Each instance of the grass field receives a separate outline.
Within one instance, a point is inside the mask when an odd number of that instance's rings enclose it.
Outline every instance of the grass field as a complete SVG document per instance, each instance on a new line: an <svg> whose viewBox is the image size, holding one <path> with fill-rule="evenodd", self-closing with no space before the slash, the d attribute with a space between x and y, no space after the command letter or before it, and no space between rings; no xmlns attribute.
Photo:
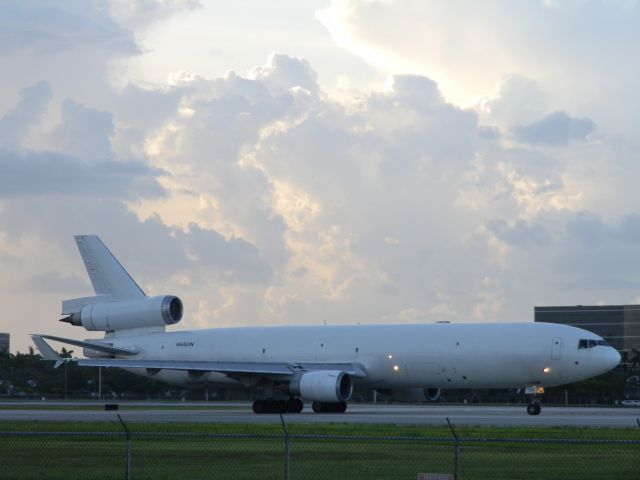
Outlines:
<svg viewBox="0 0 640 480"><path fill-rule="evenodd" d="M639 478L640 431L630 430L575 428L504 428L470 427L456 430L460 438L458 471L460 479L566 479ZM289 470L291 479L415 479L419 472L453 473L455 468L455 444L447 427L316 424L301 425L289 425ZM283 479L285 470L285 442L282 427L276 425L227 424L128 424L131 433L131 479ZM0 479L125 479L127 461L126 440L122 427L114 423L0 422Z"/></svg>

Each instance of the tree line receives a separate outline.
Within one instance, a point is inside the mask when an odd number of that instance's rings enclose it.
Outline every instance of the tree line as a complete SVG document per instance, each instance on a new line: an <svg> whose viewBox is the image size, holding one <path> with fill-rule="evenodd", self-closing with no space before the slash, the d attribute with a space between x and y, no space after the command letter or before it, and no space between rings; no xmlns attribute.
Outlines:
<svg viewBox="0 0 640 480"><path fill-rule="evenodd" d="M0 397L25 398L49 398L53 399L76 398L97 398L101 390L102 398L161 398L167 396L180 396L183 391L174 389L164 383L131 374L120 369L112 368L102 368L100 373L97 367L79 367L73 362L67 362L55 369L54 362L46 361L30 347L28 353L10 353L5 350L0 351ZM71 358L73 351L62 348L61 357Z"/></svg>

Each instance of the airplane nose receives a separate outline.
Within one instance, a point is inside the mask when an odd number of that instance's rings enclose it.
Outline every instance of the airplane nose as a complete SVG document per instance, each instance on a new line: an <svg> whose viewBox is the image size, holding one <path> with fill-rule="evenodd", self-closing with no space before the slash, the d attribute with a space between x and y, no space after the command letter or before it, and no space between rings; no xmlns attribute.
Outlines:
<svg viewBox="0 0 640 480"><path fill-rule="evenodd" d="M606 362L607 368L609 370L615 368L621 362L621 357L619 353L613 348L610 346L605 354L604 362Z"/></svg>

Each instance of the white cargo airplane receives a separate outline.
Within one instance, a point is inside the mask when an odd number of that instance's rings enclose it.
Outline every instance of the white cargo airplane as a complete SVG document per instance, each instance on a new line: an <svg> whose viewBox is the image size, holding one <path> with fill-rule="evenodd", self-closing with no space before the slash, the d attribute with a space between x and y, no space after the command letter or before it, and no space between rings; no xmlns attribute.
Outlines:
<svg viewBox="0 0 640 480"><path fill-rule="evenodd" d="M62 301L63 321L93 331L106 332L104 338L81 341L49 335L32 335L35 344L46 360L63 361L44 339L82 347L86 359L70 359L81 366L119 367L136 374L179 385L206 384L223 388L246 388L260 393L252 406L256 413L301 412L304 400L311 401L314 412L344 412L354 386L391 392L397 399L417 393L435 400L442 388L475 389L498 388L524 388L533 398L526 411L533 416L541 412L535 396L544 388L579 381L607 372L619 363L620 355L601 338L591 332L563 325L539 323L475 324L414 324L252 327L222 328L166 332L164 327L180 322L183 312L182 301L176 296L147 296L96 235L74 237L97 295Z"/></svg>

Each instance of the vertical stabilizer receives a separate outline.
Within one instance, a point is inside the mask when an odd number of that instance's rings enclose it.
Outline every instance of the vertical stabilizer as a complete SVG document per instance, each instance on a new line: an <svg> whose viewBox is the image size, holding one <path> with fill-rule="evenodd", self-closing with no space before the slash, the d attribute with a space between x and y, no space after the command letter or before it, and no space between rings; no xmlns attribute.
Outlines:
<svg viewBox="0 0 640 480"><path fill-rule="evenodd" d="M112 301L145 297L145 293L137 284L104 244L97 235L78 235L74 237L96 294L97 295L111 295Z"/></svg>

